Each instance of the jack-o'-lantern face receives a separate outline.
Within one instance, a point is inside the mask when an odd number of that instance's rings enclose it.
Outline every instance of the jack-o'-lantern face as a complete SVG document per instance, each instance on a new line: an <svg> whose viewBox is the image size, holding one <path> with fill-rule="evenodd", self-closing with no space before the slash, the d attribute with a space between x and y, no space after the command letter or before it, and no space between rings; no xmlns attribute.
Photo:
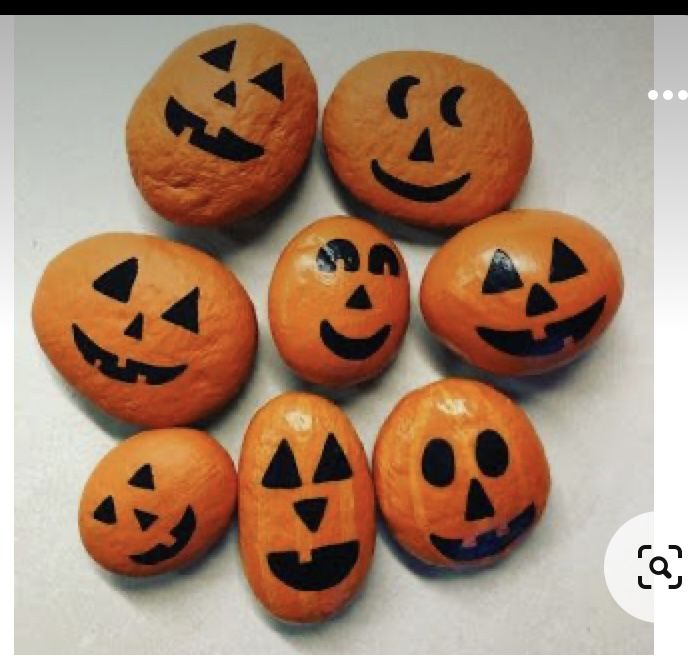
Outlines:
<svg viewBox="0 0 688 656"><path fill-rule="evenodd" d="M549 470L541 444L526 415L508 399L488 386L472 381L449 379L412 392L400 402L383 425L376 444L374 458L375 485L383 513L399 542L414 555L432 564L450 566L484 564L505 554L535 523L544 509L549 489Z"/></svg>
<svg viewBox="0 0 688 656"><path fill-rule="evenodd" d="M421 288L421 306L428 325L450 346L471 362L496 373L517 374L541 372L569 361L588 347L610 322L620 302L623 284L618 258L605 238L590 226L579 220L559 213L519 210L496 215L461 232L436 253L428 265Z"/></svg>
<svg viewBox="0 0 688 656"><path fill-rule="evenodd" d="M274 615L293 621L312 621L329 615L345 604L359 586L368 568L374 544L374 507L372 483L362 445L348 420L338 408L324 399L309 394L289 393L272 400L257 413L250 425L244 440L239 468L240 502L240 543L245 570L256 595Z"/></svg>
<svg viewBox="0 0 688 656"><path fill-rule="evenodd" d="M296 373L313 382L334 385L352 384L373 376L388 364L396 353L407 327L409 311L409 285L407 271L400 252L386 235L363 221L347 217L332 217L319 220L302 231L286 246L274 271L270 287L269 306L271 330L280 353Z"/></svg>

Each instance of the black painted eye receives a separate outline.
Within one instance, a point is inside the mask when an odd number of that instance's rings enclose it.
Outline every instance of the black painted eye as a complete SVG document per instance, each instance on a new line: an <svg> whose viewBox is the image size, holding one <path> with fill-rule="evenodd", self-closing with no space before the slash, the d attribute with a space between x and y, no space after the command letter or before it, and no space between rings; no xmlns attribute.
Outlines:
<svg viewBox="0 0 688 656"><path fill-rule="evenodd" d="M137 470L127 482L131 486L151 490L155 489L153 474L152 469L150 464L145 464Z"/></svg>
<svg viewBox="0 0 688 656"><path fill-rule="evenodd" d="M221 70L226 71L230 70L231 63L236 45L236 40L232 40L232 41L212 49L200 55L201 58L209 64Z"/></svg>
<svg viewBox="0 0 688 656"><path fill-rule="evenodd" d="M337 260L342 260L346 271L358 271L360 264L358 251L353 243L345 239L334 239L329 241L322 247L319 250L316 257L317 266L320 271L331 272L335 272L337 268Z"/></svg>
<svg viewBox="0 0 688 656"><path fill-rule="evenodd" d="M376 275L381 275L385 273L385 265L387 269L387 272L393 276L399 276L400 269L399 262L395 253L391 248L384 244L374 244L371 248L369 255L369 272Z"/></svg>
<svg viewBox="0 0 688 656"><path fill-rule="evenodd" d="M200 293L198 287L196 287L184 297L175 303L161 315L163 319L197 334L199 333L198 316L198 301Z"/></svg>
<svg viewBox="0 0 688 656"><path fill-rule="evenodd" d="M132 288L138 272L138 262L137 258L131 258L110 269L93 282L93 288L97 291L111 298L120 302L125 303L129 301Z"/></svg>
<svg viewBox="0 0 688 656"><path fill-rule="evenodd" d="M482 288L482 294L490 294L499 293L523 287L523 283L510 257L503 250L497 249L494 253L487 272Z"/></svg>
<svg viewBox="0 0 688 656"><path fill-rule="evenodd" d="M294 456L290 446L286 439L282 439L262 479L262 485L267 488L274 489L294 489L300 487L302 484Z"/></svg>
<svg viewBox="0 0 688 656"><path fill-rule="evenodd" d="M280 100L284 101L283 70L283 66L281 63L273 66L248 81L260 87Z"/></svg>
<svg viewBox="0 0 688 656"><path fill-rule="evenodd" d="M93 512L93 517L95 520L105 524L112 525L117 521L113 496L110 495L103 500Z"/></svg>
<svg viewBox="0 0 688 656"><path fill-rule="evenodd" d="M556 238L553 240L551 265L549 279L550 282L560 282L583 274L588 271L576 253L563 243L563 242Z"/></svg>
<svg viewBox="0 0 688 656"><path fill-rule="evenodd" d="M313 483L320 483L345 480L352 477L352 471L345 454L333 433L329 433L324 446L322 454L313 479Z"/></svg>
<svg viewBox="0 0 688 656"><path fill-rule="evenodd" d="M398 118L403 119L408 118L408 113L406 105L406 97L411 87L420 83L420 79L414 76L408 75L399 78L391 83L387 93L387 103L392 114Z"/></svg>
<svg viewBox="0 0 688 656"><path fill-rule="evenodd" d="M507 444L499 433L491 429L487 429L479 434L476 442L476 460L480 469L485 476L496 477L501 476L507 469L509 460Z"/></svg>
<svg viewBox="0 0 688 656"><path fill-rule="evenodd" d="M449 89L442 95L440 103L440 112L444 121L451 126L456 127L461 127L462 123L457 112L457 104L464 92L464 88L457 85Z"/></svg>
<svg viewBox="0 0 688 656"><path fill-rule="evenodd" d="M454 480L455 470L454 455L453 450L449 442L441 438L434 438L428 442L424 450L422 458L422 470L423 476L427 482L436 487L446 487Z"/></svg>

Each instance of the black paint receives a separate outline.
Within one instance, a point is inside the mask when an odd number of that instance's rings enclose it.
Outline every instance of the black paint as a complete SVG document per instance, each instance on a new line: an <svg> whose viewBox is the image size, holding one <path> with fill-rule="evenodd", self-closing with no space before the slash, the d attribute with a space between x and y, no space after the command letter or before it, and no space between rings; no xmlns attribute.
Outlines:
<svg viewBox="0 0 688 656"><path fill-rule="evenodd" d="M394 251L387 245L378 243L373 245L370 250L369 257L369 272L376 275L381 275L386 272L397 278L400 274L400 265L397 257Z"/></svg>
<svg viewBox="0 0 688 656"><path fill-rule="evenodd" d="M424 479L430 484L436 487L445 487L452 483L455 475L455 466L453 449L448 441L442 438L434 438L427 443L423 452L421 467Z"/></svg>
<svg viewBox="0 0 688 656"><path fill-rule="evenodd" d="M138 509L134 509L134 514L141 529L144 533L158 518L157 515Z"/></svg>
<svg viewBox="0 0 688 656"><path fill-rule="evenodd" d="M483 487L477 479L473 478L470 482L467 498L465 513L465 521L475 521L494 516L494 509Z"/></svg>
<svg viewBox="0 0 688 656"><path fill-rule="evenodd" d="M199 333L198 310L198 304L200 293L199 288L196 287L162 314L162 318L178 326L197 334Z"/></svg>
<svg viewBox="0 0 688 656"><path fill-rule="evenodd" d="M346 303L346 307L350 309L368 310L373 307L369 296L364 285L359 285L350 296Z"/></svg>
<svg viewBox="0 0 688 656"><path fill-rule="evenodd" d="M221 70L228 72L230 69L233 56L236 45L236 40L232 40L227 43L212 49L200 55L201 58L209 64Z"/></svg>
<svg viewBox="0 0 688 656"><path fill-rule="evenodd" d="M155 488L154 479L152 469L150 464L145 464L136 471L128 481L128 484L131 486L149 490L154 490Z"/></svg>
<svg viewBox="0 0 688 656"><path fill-rule="evenodd" d="M329 321L323 320L320 325L320 334L322 342L330 351L339 357L348 360L360 361L369 358L381 348L387 339L391 331L391 326L386 324L368 338L350 338L336 331Z"/></svg>
<svg viewBox="0 0 688 656"><path fill-rule="evenodd" d="M175 538L175 542L170 546L160 543L156 544L154 547L142 553L130 555L129 558L138 564L143 565L153 566L170 559L179 554L187 545L191 539L196 529L196 518L192 507L188 505L180 521L169 533Z"/></svg>
<svg viewBox="0 0 688 656"><path fill-rule="evenodd" d="M95 520L108 525L113 525L117 522L114 500L112 496L110 495L103 500L93 512L93 517Z"/></svg>
<svg viewBox="0 0 688 656"><path fill-rule="evenodd" d="M345 271L358 271L360 266L359 254L355 245L347 239L331 239L324 246L320 247L316 256L316 261L318 270L328 272L335 272L337 268L337 261L342 260Z"/></svg>
<svg viewBox="0 0 688 656"><path fill-rule="evenodd" d="M129 301L132 288L138 273L138 259L133 257L125 261L118 264L104 273L93 282L93 288L100 293L120 302L125 303Z"/></svg>
<svg viewBox="0 0 688 656"><path fill-rule="evenodd" d="M408 118L408 113L406 105L406 97L410 88L420 83L419 78L411 75L407 75L399 78L392 82L387 93L387 103L390 110L393 115L400 119L404 119Z"/></svg>
<svg viewBox="0 0 688 656"><path fill-rule="evenodd" d="M434 162L434 157L431 142L429 128L426 127L420 134L415 144L408 157L410 161L423 162Z"/></svg>
<svg viewBox="0 0 688 656"><path fill-rule="evenodd" d="M274 489L294 489L300 487L302 484L293 452L287 440L282 439L262 479L262 485L267 488Z"/></svg>
<svg viewBox="0 0 688 656"><path fill-rule="evenodd" d="M143 314L139 312L136 316L124 331L124 334L130 337L139 341L142 339L143 331Z"/></svg>
<svg viewBox="0 0 688 656"><path fill-rule="evenodd" d="M523 283L517 271L513 262L507 253L500 249L496 249L493 255L485 278L483 282L482 291L483 294L492 294L499 293L523 287Z"/></svg>
<svg viewBox="0 0 688 656"><path fill-rule="evenodd" d="M560 282L583 274L588 271L576 253L560 240L556 238L553 240L552 255L549 278L549 282Z"/></svg>
<svg viewBox="0 0 688 656"><path fill-rule="evenodd" d="M353 474L347 458L338 441L333 433L329 433L325 442L321 457L313 478L313 483L321 483L345 480L351 478Z"/></svg>
<svg viewBox="0 0 688 656"><path fill-rule="evenodd" d="M440 112L443 119L447 124L453 127L461 127L462 123L457 112L457 104L464 92L464 88L458 85L450 88L442 95L440 102Z"/></svg>
<svg viewBox="0 0 688 656"><path fill-rule="evenodd" d="M478 466L483 474L490 477L498 477L504 474L509 464L509 457L508 446L502 436L496 430L488 429L481 432L477 437L475 453Z"/></svg>
<svg viewBox="0 0 688 656"><path fill-rule="evenodd" d="M300 500L294 503L295 512L310 531L316 533L322 521L327 504L327 499L323 497Z"/></svg>
<svg viewBox="0 0 688 656"><path fill-rule="evenodd" d="M285 95L283 81L283 65L280 63L269 68L263 72L248 81L260 87L283 102Z"/></svg>
<svg viewBox="0 0 688 656"><path fill-rule="evenodd" d="M352 541L320 547L311 551L311 561L299 563L299 553L295 551L274 552L267 554L267 561L270 569L274 576L286 585L295 590L316 592L332 588L344 580L349 574L357 562L359 554L359 543L356 539Z"/></svg>
<svg viewBox="0 0 688 656"><path fill-rule="evenodd" d="M526 303L526 316L538 316L556 310L558 306L555 300L543 286L536 282L531 288Z"/></svg>
<svg viewBox="0 0 688 656"><path fill-rule="evenodd" d="M236 93L236 85L235 81L232 81L227 84L214 93L214 97L219 100L233 107L236 107L237 98Z"/></svg>

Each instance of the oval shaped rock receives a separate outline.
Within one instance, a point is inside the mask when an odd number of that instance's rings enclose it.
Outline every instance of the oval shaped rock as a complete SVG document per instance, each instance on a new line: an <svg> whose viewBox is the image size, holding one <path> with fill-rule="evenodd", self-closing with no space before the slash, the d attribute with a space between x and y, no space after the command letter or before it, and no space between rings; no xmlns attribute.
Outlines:
<svg viewBox="0 0 688 656"><path fill-rule="evenodd" d="M331 402L315 395L291 392L272 399L255 414L245 435L239 465L239 538L244 570L254 593L267 610L281 620L303 623L322 620L339 611L362 585L372 558L375 540L375 518L373 486L363 446L347 416Z"/></svg>
<svg viewBox="0 0 688 656"><path fill-rule="evenodd" d="M450 348L473 365L497 374L522 375L542 373L567 363L588 349L601 335L614 317L622 298L623 278L619 259L611 244L597 229L580 219L558 212L538 210L514 210L495 215L460 232L437 251L426 268L420 291L421 310L429 329Z"/></svg>
<svg viewBox="0 0 688 656"><path fill-rule="evenodd" d="M193 248L153 236L125 233L110 233L92 237L71 246L48 263L37 288L32 307L33 326L41 347L66 380L102 410L125 421L149 427L162 427L189 423L214 412L235 395L250 372L257 343L257 326L252 302L236 277L216 259Z"/></svg>

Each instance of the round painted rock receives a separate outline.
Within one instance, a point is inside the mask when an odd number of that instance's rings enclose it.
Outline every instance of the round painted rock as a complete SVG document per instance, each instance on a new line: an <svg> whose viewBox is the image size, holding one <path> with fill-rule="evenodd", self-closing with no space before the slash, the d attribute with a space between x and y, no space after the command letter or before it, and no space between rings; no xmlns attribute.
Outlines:
<svg viewBox="0 0 688 656"><path fill-rule="evenodd" d="M549 468L542 445L526 414L508 398L485 384L462 379L446 379L415 390L400 401L380 429L373 456L374 477L377 499L383 515L397 541L411 554L429 564L453 568L465 568L489 564L506 555L534 526L544 511L550 488Z"/></svg>
<svg viewBox="0 0 688 656"><path fill-rule="evenodd" d="M352 425L344 413L328 400L310 394L291 392L272 399L255 414L244 438L239 465L239 542L245 573L256 596L269 612L281 620L303 623L325 619L340 610L362 585L372 558L375 540L375 507L373 487L364 449Z"/></svg>
<svg viewBox="0 0 688 656"><path fill-rule="evenodd" d="M380 54L360 62L339 81L326 106L323 122L323 138L328 158L337 177L352 194L375 210L423 227L438 228L464 226L504 208L517 193L529 169L532 151L532 134L526 110L509 86L488 69L447 54L416 51L400 51Z"/></svg>
<svg viewBox="0 0 688 656"><path fill-rule="evenodd" d="M252 302L236 277L216 259L193 248L153 236L125 233L113 233L94 236L69 247L48 264L37 287L32 308L33 327L42 348L65 379L102 410L125 421L151 428L187 424L215 411L235 395L250 372L257 344L257 326Z"/></svg>
<svg viewBox="0 0 688 656"><path fill-rule="evenodd" d="M420 290L421 309L428 326L448 347L472 364L497 374L512 375L538 374L565 364L587 350L606 329L618 309L623 294L623 277L619 260L611 244L598 230L581 220L558 212L534 210L515 210L497 214L460 232L437 251L428 264Z"/></svg>
<svg viewBox="0 0 688 656"><path fill-rule="evenodd" d="M409 278L403 258L392 239L363 220L342 216L319 219L298 233L284 249L273 273L269 291L269 315L271 331L276 345L285 362L300 376L310 382L339 387L354 384L375 376L392 362L401 344L409 321Z"/></svg>
<svg viewBox="0 0 688 656"><path fill-rule="evenodd" d="M133 177L144 198L157 213L174 222L197 225L227 224L262 210L280 197L297 177L310 154L317 123L317 90L315 81L303 56L291 41L274 31L255 25L236 25L216 28L198 34L183 43L167 58L138 96L129 115L126 128L127 149Z"/></svg>
<svg viewBox="0 0 688 656"><path fill-rule="evenodd" d="M92 558L105 568L115 573L138 577L160 574L185 566L203 554L225 534L235 509L236 493L236 474L230 455L207 433L191 429L169 428L143 432L129 438L108 452L95 468L85 486L79 507L79 526L82 542Z"/></svg>

